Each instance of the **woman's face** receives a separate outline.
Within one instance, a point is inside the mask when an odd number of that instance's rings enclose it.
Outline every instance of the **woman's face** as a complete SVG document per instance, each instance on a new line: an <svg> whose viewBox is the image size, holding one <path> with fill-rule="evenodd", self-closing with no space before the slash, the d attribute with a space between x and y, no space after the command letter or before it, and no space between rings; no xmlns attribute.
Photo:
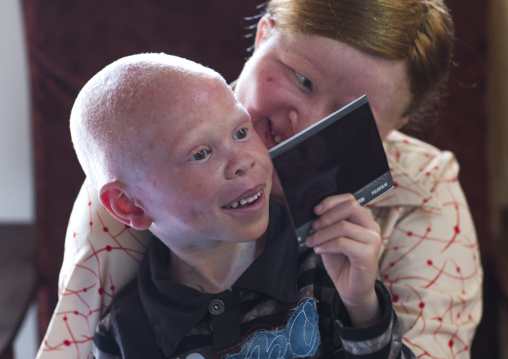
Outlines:
<svg viewBox="0 0 508 359"><path fill-rule="evenodd" d="M320 36L297 34L279 30L270 17L266 16L259 21L254 54L246 64L235 87L235 94L251 116L254 127L264 143L269 148L299 132L362 95L366 94L372 109L381 136L384 140L390 131L403 125L407 120L402 116L408 106L410 98L404 61L386 60L369 55L341 42Z"/></svg>

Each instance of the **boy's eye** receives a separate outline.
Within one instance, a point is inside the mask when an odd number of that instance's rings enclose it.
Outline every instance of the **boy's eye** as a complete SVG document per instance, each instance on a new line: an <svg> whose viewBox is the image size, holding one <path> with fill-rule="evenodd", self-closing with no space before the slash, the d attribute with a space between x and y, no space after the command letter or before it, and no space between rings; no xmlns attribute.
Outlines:
<svg viewBox="0 0 508 359"><path fill-rule="evenodd" d="M312 82L304 76L299 73L295 71L294 72L296 78L308 91L312 91L313 87Z"/></svg>
<svg viewBox="0 0 508 359"><path fill-rule="evenodd" d="M210 151L206 149L202 149L198 151L191 157L191 161L199 161L204 159L210 155Z"/></svg>
<svg viewBox="0 0 508 359"><path fill-rule="evenodd" d="M244 139L247 136L248 130L247 128L243 128L239 130L234 134L233 139L236 140Z"/></svg>

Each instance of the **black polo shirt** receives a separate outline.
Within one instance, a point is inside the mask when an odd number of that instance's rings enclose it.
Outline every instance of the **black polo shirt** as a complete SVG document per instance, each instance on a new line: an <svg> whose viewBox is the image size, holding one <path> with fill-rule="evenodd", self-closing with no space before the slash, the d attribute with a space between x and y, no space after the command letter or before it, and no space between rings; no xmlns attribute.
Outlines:
<svg viewBox="0 0 508 359"><path fill-rule="evenodd" d="M141 266L137 279L124 288L115 298L98 326L94 342L94 356L108 358L220 358L237 353L258 333L283 333L294 310L306 298L315 298L319 322L320 344L314 357L321 358L341 357L345 349L361 355L376 353L376 357L387 357L392 349L393 323L397 324L386 289L381 283L377 283L378 296L385 314L381 322L371 327L359 329L348 328L348 317L332 282L325 270L320 257L310 249L298 245L284 207L274 201L270 206L270 219L265 247L262 253L234 284L231 291L214 294L201 292L198 287L190 288L171 280L167 271L171 251L159 240L153 241ZM368 342L367 349L355 350ZM268 354L261 354L259 358L269 358ZM289 353L288 358L299 357Z"/></svg>

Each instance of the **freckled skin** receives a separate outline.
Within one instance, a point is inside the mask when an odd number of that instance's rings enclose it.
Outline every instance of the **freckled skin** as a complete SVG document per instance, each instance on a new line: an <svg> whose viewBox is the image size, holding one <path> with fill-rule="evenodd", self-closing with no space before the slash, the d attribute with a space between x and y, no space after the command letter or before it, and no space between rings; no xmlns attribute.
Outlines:
<svg viewBox="0 0 508 359"><path fill-rule="evenodd" d="M272 165L266 149L254 130L247 112L238 102L228 85L221 79L185 79L185 85L178 86L172 81L162 82L150 97L138 105L139 111L149 123L143 126L156 125L147 130L147 139L138 139L140 153L145 160L140 160L141 169L150 181L139 181L150 185L139 186L139 199L152 223L150 230L170 247L200 245L209 241L242 242L256 240L265 232L268 222L268 200L263 202L263 208L248 215L235 215L235 211L222 208L243 195L249 197L262 190L269 194L271 187ZM192 159L199 150L207 153L206 159L199 161ZM245 130L245 137L237 137L238 130ZM152 145L144 146L147 142Z"/></svg>
<svg viewBox="0 0 508 359"><path fill-rule="evenodd" d="M247 62L235 86L235 94L251 116L253 125L267 148L275 147L273 132L283 141L310 126L346 104L365 94L368 98L382 139L386 138L390 131L403 125L407 119L402 117L410 98L405 65L403 61L386 60L371 56L341 42L321 36L294 34L278 30L265 16L258 25L258 32L253 55ZM280 195L282 193L276 176L274 176L274 193ZM312 86L309 90L302 81L304 77Z"/></svg>

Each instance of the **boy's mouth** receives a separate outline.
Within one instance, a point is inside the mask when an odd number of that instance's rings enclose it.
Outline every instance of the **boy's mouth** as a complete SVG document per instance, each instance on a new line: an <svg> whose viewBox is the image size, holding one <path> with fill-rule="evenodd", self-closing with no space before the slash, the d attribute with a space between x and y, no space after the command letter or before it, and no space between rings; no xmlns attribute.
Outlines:
<svg viewBox="0 0 508 359"><path fill-rule="evenodd" d="M236 201L224 206L224 208L229 209L244 208L253 205L260 197L263 191L262 190L249 197Z"/></svg>

